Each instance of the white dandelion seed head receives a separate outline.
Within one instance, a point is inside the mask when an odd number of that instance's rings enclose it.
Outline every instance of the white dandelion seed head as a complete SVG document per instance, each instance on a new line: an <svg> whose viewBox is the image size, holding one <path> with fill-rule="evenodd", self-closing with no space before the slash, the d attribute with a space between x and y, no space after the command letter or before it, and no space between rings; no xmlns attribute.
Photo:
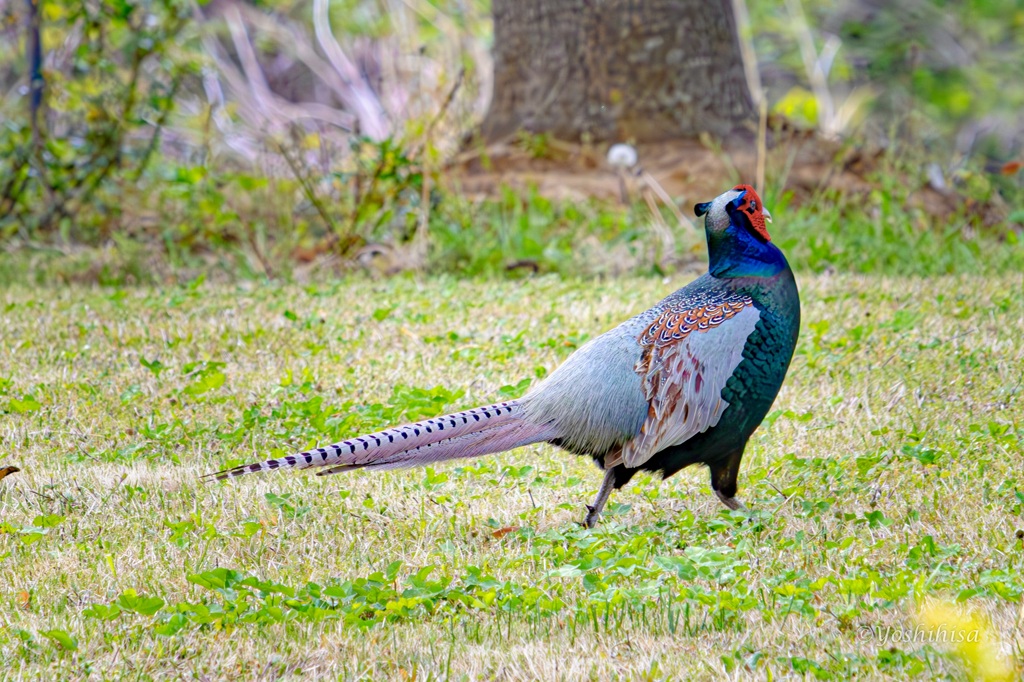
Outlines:
<svg viewBox="0 0 1024 682"><path fill-rule="evenodd" d="M618 168L631 168L637 164L638 160L638 155L636 149L631 145L622 143L618 143L611 146L608 151L607 158L607 162L612 166Z"/></svg>

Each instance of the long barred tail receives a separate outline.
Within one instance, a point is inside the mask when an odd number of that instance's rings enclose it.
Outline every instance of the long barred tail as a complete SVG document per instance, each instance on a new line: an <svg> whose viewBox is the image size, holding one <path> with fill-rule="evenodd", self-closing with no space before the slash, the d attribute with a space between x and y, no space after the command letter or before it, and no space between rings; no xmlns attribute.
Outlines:
<svg viewBox="0 0 1024 682"><path fill-rule="evenodd" d="M281 458L239 466L203 477L224 480L263 471L293 468L329 467L317 475L326 475L359 468L390 469L422 465L445 460L478 456L512 449L532 443L556 438L556 434L550 425L538 425L524 420L522 405L517 400L476 408L385 430Z"/></svg>

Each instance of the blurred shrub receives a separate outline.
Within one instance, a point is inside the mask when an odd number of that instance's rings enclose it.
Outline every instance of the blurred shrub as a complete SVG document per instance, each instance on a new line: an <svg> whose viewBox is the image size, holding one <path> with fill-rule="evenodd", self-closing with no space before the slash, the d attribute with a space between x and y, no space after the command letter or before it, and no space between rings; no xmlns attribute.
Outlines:
<svg viewBox="0 0 1024 682"><path fill-rule="evenodd" d="M809 90L815 68L822 68L827 76L829 92L837 108L860 87L872 93L857 130L889 148L910 145L923 146L950 173L975 155L994 172L1024 149L1024 42L1024 8L1018 0L907 0L899 3L880 0L828 0L816 3L805 2L806 21L799 20L799 0L780 3L755 0L750 3L754 39L769 100L809 125L817 125L821 105ZM815 58L810 62L801 55L801 41L812 40Z"/></svg>
<svg viewBox="0 0 1024 682"><path fill-rule="evenodd" d="M65 69L45 68L45 106L32 115L6 116L0 131L0 220L5 237L17 233L27 239L58 231L62 242L94 242L109 236L124 198L117 188L139 180L159 149L160 136L185 75L195 70L194 61L177 49L186 27L187 1L167 0L134 4L125 0L82 0L65 3L45 3L41 7L42 38L61 39Z"/></svg>
<svg viewBox="0 0 1024 682"><path fill-rule="evenodd" d="M209 0L44 0L38 5L45 98L35 117L30 116L31 17L24 2L7 3L0 16L0 242L23 255L0 262L0 280L23 278L31 271L41 280L156 281L216 268L253 276L299 276L319 268L341 273L358 266L385 273L414 268L515 276L538 271L590 276L655 271L646 209L552 202L535 195L508 194L481 203L438 192L443 166L487 105L490 73L488 8L483 0L369 3L364 0ZM1005 169L1022 146L1024 92L1024 12L1015 0L881 2L874 0L832 0L814 3L750 1L750 26L770 104L791 119L832 132L866 134L896 150L919 143L942 181L957 182L978 198L1021 190L1022 173L983 174L970 159L977 154L995 170ZM793 262L803 268L927 274L1002 268L1019 256L1018 235L1010 224L976 236L966 221L939 225L911 209L895 208L906 188L894 177L880 179L887 192L853 208L838 195L791 213ZM672 265L687 264L700 252L700 235L683 235ZM548 154L548 139L533 135L524 142L537 157Z"/></svg>

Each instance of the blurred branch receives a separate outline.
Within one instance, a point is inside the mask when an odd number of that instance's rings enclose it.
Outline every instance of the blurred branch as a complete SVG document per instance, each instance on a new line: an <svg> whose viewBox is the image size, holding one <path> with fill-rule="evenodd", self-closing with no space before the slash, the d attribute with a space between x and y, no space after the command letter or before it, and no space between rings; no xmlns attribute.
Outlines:
<svg viewBox="0 0 1024 682"><path fill-rule="evenodd" d="M410 158L414 158L418 157L425 147L430 143L430 139L434 129L438 123L444 116L454 99L463 82L465 72L465 68L460 68L456 80L442 104L425 128L421 142L415 146L409 154Z"/></svg>
<svg viewBox="0 0 1024 682"><path fill-rule="evenodd" d="M29 104L30 114L31 148L27 161L36 173L38 181L48 198L51 206L55 204L58 198L48 178L47 166L43 158L43 132L40 128L40 115L42 107L45 84L45 80L42 74L41 18L39 13L38 0L26 0L28 7L27 46L29 70ZM29 179L27 175L25 181L17 188L19 193ZM13 185L8 185L6 189L13 189ZM12 198L18 194L11 194Z"/></svg>
<svg viewBox="0 0 1024 682"><path fill-rule="evenodd" d="M387 3L391 22L410 22L408 29L382 39L355 46L359 56L343 49L331 32L329 0L315 0L311 25L237 1L225 2L221 10L224 32L202 29L201 42L214 67L203 74L203 87L225 144L253 162L268 133L279 134L300 120L314 120L379 141L393 134L391 120L411 121L422 117L425 123L413 144L417 155L440 134L449 142L456 142L463 121L448 124L446 117L456 104L466 83L467 68L464 64L459 29L455 22L425 2L410 10L402 0ZM445 31L451 55L439 62L426 56L414 37L418 14ZM278 93L278 76L284 72L307 73L314 89L311 102L294 102L294 92L309 92L307 84ZM204 20L204 9L193 4L195 17ZM241 126L234 129L232 118L240 119ZM236 104L229 110L225 104L229 102ZM269 39L273 45L262 46ZM391 109L384 106L385 97Z"/></svg>
<svg viewBox="0 0 1024 682"><path fill-rule="evenodd" d="M310 73L330 88L340 101L345 102L351 97L348 86L329 62L323 59L312 46L313 40L304 29L280 17L272 18L248 6L239 7L247 22L256 28L265 36L275 36L280 47L290 52L309 69ZM346 129L351 130L355 128L356 117L346 112L350 122Z"/></svg>
<svg viewBox="0 0 1024 682"><path fill-rule="evenodd" d="M41 72L42 56L40 29L41 20L39 14L37 0L26 0L28 7L28 36L27 45L29 69L30 117L33 145L38 147L40 140L38 116L42 103L45 82Z"/></svg>
<svg viewBox="0 0 1024 682"><path fill-rule="evenodd" d="M834 98L828 84L829 75L835 58L842 45L842 41L835 35L827 34L820 53L816 48L811 28L803 11L801 0L786 0L787 10L795 25L796 37L804 67L818 107L818 129L824 136L832 138L838 137L851 123L861 109L874 95L874 88L867 86L858 87L848 94L840 107L836 109Z"/></svg>
<svg viewBox="0 0 1024 682"><path fill-rule="evenodd" d="M760 79L759 63L753 44L750 18L745 0L732 0L733 13L736 20L741 53L748 87L759 115L757 138L757 155L755 177L755 189L763 194L765 190L766 148L768 101Z"/></svg>
<svg viewBox="0 0 1024 682"><path fill-rule="evenodd" d="M652 230L658 238L659 245L655 248L654 261L656 266L659 270L664 271L669 260L675 257L676 246L674 236L665 221L651 191L652 185L644 185L641 189L641 194L647 206L652 218Z"/></svg>
<svg viewBox="0 0 1024 682"><path fill-rule="evenodd" d="M204 68L202 76L203 89L206 95L209 114L207 118L207 123L212 122L220 132L225 145L251 162L255 162L259 155L257 145L247 136L235 134L232 130L232 123L228 115L225 111L225 95L219 79L218 74L214 68ZM212 51L212 42L204 36L203 43L208 55L216 62L217 58L216 52ZM204 150L209 146L208 136L204 134Z"/></svg>
<svg viewBox="0 0 1024 682"><path fill-rule="evenodd" d="M134 173L134 180L139 180L147 168L153 153L158 145L160 138L170 114L174 110L173 102L182 82L182 72L179 71L175 76L166 99L169 103L161 112L155 124L155 129Z"/></svg>
<svg viewBox="0 0 1024 682"><path fill-rule="evenodd" d="M682 213L677 204L672 199L662 185L648 171L641 169L639 175L645 186L648 188L670 209L674 216L681 225L692 230L696 229L694 223Z"/></svg>
<svg viewBox="0 0 1024 682"><path fill-rule="evenodd" d="M743 61L744 71L749 90L756 107L766 100L760 77L758 59L752 42L750 18L745 0L732 0L732 7L737 26L740 50Z"/></svg>
<svg viewBox="0 0 1024 682"><path fill-rule="evenodd" d="M755 181L755 188L762 196L765 194L767 145L767 132L768 104L766 99L762 98L758 103L759 119L757 142L757 159Z"/></svg>
<svg viewBox="0 0 1024 682"><path fill-rule="evenodd" d="M423 171L420 198L420 210L417 222L417 228L411 246L410 251L413 269L421 269L426 266L429 244L429 223L431 203L430 198L430 173Z"/></svg>
<svg viewBox="0 0 1024 682"><path fill-rule="evenodd" d="M18 205L17 198L28 181L29 177L28 169L29 165L28 154L25 147L17 147L14 153L14 158L10 159L10 165L7 169L5 181L0 189L0 221L4 221Z"/></svg>
<svg viewBox="0 0 1024 682"><path fill-rule="evenodd" d="M355 114L359 122L360 132L376 142L389 136L389 125L385 118L384 111L377 96L367 84L356 66L348 57L337 42L330 27L329 8L329 0L314 0L313 13L314 30L318 43L325 53L329 62L348 88L345 103Z"/></svg>
<svg viewBox="0 0 1024 682"><path fill-rule="evenodd" d="M85 204L112 170L120 164L122 157L122 144L126 123L130 120L135 108L142 63L149 53L137 48L133 51L129 78L120 115L109 122L107 127L98 138L102 141L98 145L95 153L84 166L83 172L73 179L49 205L38 221L38 226L43 229L50 227L53 223L71 215L73 211L72 204Z"/></svg>
<svg viewBox="0 0 1024 682"><path fill-rule="evenodd" d="M819 58L819 54L815 45L813 35L803 10L801 0L785 0L787 10L795 26L795 33L801 56L808 79L819 108L818 119L822 132L827 134L832 132L825 127L831 127L833 111L833 103L827 82L827 73L823 69L823 64ZM834 49L830 47L828 51L834 54L838 47Z"/></svg>
<svg viewBox="0 0 1024 682"><path fill-rule="evenodd" d="M127 68L128 76L123 86L117 91L118 111L109 113L96 128L96 132L92 139L94 151L87 160L73 170L63 182L51 187L41 172L38 180L51 199L35 224L39 228L45 230L72 216L90 201L95 193L114 171L122 168L126 149L125 144L133 122L139 117L139 89L147 79L144 70L144 63L155 55L161 55L168 42L178 35L185 24L185 17L175 14L168 22L161 40L138 38L140 27L127 25L135 29L136 41L130 44L130 63ZM136 179L148 163L154 145L170 111L175 107L175 94L179 84L180 74L172 85L172 94L163 100L156 130L140 160Z"/></svg>
<svg viewBox="0 0 1024 682"><path fill-rule="evenodd" d="M225 14L225 20L246 79L256 107L263 117L269 118L275 108L270 101L274 97L267 83L250 41L246 28L236 5L230 4Z"/></svg>
<svg viewBox="0 0 1024 682"><path fill-rule="evenodd" d="M237 70L224 59L217 58L218 67L228 76L228 81L236 91L246 91L254 107L263 119L285 128L293 121L305 119L319 120L347 131L352 131L354 121L351 115L328 106L314 102L291 103L273 93L268 85L253 48L241 14L235 5L231 5L226 16L229 31L245 75L244 79L239 77ZM220 52L212 45L215 56ZM248 82L248 87L242 84Z"/></svg>
<svg viewBox="0 0 1024 682"><path fill-rule="evenodd" d="M282 144L276 143L271 139L270 143L280 155L284 158L307 198L324 221L326 226L330 231L336 241L341 239L342 235L338 226L317 194L314 184L304 172L300 162L293 158L291 152Z"/></svg>
<svg viewBox="0 0 1024 682"><path fill-rule="evenodd" d="M281 129L298 120L319 120L347 131L352 131L354 121L350 115L328 106L312 102L293 104L266 90L259 94L253 91L260 86L253 86L253 82L235 68L222 54L216 40L206 37L203 41L205 47L213 58L218 71L224 78L239 104L237 111L248 120L249 125L264 131L269 125ZM213 94L208 89L208 95Z"/></svg>

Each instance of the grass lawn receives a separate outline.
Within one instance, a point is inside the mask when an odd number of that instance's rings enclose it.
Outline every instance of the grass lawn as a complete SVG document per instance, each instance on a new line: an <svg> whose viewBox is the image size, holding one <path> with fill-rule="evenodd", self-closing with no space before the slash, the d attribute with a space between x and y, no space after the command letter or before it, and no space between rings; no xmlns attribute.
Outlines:
<svg viewBox="0 0 1024 682"><path fill-rule="evenodd" d="M198 481L205 472L520 393L586 340L653 303L687 278L574 282L551 278L519 282L396 279L311 286L196 286L170 289L14 288L0 294L0 465L22 469L0 482L0 643L5 677L126 678L480 679L883 678L960 679L985 672L963 667L964 659L1024 667L1024 277L908 279L802 275L804 325L793 366L771 415L749 443L738 495L753 511L729 512L713 497L705 469L689 469L665 482L643 475L613 497L603 524L591 532L578 525L601 480L591 462L544 445L430 469L326 477L284 473L217 485ZM962 661L934 635L975 641Z"/></svg>

